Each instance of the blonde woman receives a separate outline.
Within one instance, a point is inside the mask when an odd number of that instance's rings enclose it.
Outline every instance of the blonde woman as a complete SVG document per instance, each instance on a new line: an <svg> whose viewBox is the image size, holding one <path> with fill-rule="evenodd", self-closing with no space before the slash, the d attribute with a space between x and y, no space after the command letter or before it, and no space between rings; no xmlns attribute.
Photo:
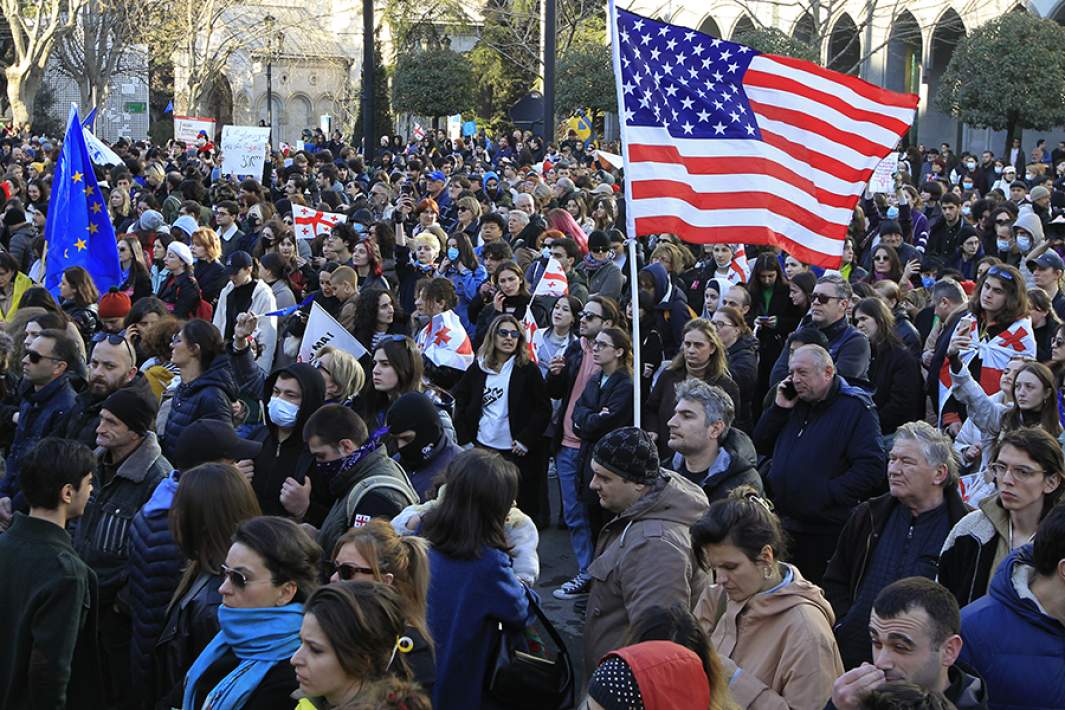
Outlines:
<svg viewBox="0 0 1065 710"><path fill-rule="evenodd" d="M325 345L317 351L315 364L325 382L325 404L340 404L351 408L355 399L361 391L366 381L365 371L353 354L329 345Z"/></svg>
<svg viewBox="0 0 1065 710"><path fill-rule="evenodd" d="M220 238L214 230L208 227L201 227L193 232L191 236L191 250L195 260L193 270L194 276L201 289L203 299L214 305L217 301L220 293L226 284L228 277L225 266L221 264L220 259L222 252Z"/></svg>

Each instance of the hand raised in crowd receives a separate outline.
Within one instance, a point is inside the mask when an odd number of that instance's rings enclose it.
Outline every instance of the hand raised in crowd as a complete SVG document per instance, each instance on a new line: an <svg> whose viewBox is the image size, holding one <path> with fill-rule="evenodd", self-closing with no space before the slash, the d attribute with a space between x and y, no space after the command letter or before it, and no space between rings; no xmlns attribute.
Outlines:
<svg viewBox="0 0 1065 710"><path fill-rule="evenodd" d="M789 397L788 392L794 385L788 376L777 385L774 402L776 406L785 409L793 409L798 401L798 397Z"/></svg>
<svg viewBox="0 0 1065 710"><path fill-rule="evenodd" d="M900 285L909 283L912 277L920 273L920 263L918 259L911 259L906 264L900 278Z"/></svg>
<svg viewBox="0 0 1065 710"><path fill-rule="evenodd" d="M502 313L504 309L504 302L505 296L502 291L497 291L493 297L493 306L496 311Z"/></svg>
<svg viewBox="0 0 1065 710"><path fill-rule="evenodd" d="M884 671L869 663L864 663L858 667L846 672L833 683L832 696L832 702L838 710L858 710L864 697L884 683L886 679Z"/></svg>
<svg viewBox="0 0 1065 710"><path fill-rule="evenodd" d="M258 319L257 315L249 312L238 315L234 328L233 335L234 345L236 349L244 349L247 345L247 341L257 329Z"/></svg>
<svg viewBox="0 0 1065 710"><path fill-rule="evenodd" d="M561 374L565 367L565 358L561 353L552 358L548 365L548 370L550 374L556 375Z"/></svg>
<svg viewBox="0 0 1065 710"><path fill-rule="evenodd" d="M953 356L957 355L962 351L972 349L971 326L972 322L971 318L962 318L957 325L949 342L947 350L947 356Z"/></svg>
<svg viewBox="0 0 1065 710"><path fill-rule="evenodd" d="M515 455L520 456L524 456L528 453L529 449L519 441L515 440L512 443L512 451Z"/></svg>
<svg viewBox="0 0 1065 710"><path fill-rule="evenodd" d="M310 478L306 477L302 485L291 477L287 477L282 486L280 496L280 503L290 515L298 520L302 519L308 510L310 502L311 486Z"/></svg>

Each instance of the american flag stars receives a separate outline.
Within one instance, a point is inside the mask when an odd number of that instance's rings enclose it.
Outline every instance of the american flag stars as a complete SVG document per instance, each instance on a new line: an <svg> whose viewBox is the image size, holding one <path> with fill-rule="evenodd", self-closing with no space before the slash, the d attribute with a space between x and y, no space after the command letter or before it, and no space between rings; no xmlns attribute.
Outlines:
<svg viewBox="0 0 1065 710"><path fill-rule="evenodd" d="M619 33L625 123L632 126L663 127L676 137L695 138L760 138L757 122L753 119L741 80L756 52L747 47L647 19L619 9Z"/></svg>

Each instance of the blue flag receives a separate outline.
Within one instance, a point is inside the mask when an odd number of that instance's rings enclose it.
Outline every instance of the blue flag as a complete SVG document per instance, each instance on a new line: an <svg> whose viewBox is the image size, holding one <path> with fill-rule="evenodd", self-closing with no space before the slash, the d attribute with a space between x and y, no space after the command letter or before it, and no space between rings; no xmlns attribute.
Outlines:
<svg viewBox="0 0 1065 710"><path fill-rule="evenodd" d="M286 317L291 315L300 309L312 303L314 297L312 293L306 297L302 303L299 303L289 307L262 314L262 316L271 316Z"/></svg>
<svg viewBox="0 0 1065 710"><path fill-rule="evenodd" d="M90 114L86 117L82 123L83 127L87 128L94 133L94 123L96 115L97 109L94 107L90 112Z"/></svg>
<svg viewBox="0 0 1065 710"><path fill-rule="evenodd" d="M45 287L58 298L60 280L65 269L74 266L86 268L100 293L105 293L112 287L121 284L121 272L115 235L107 208L106 200L97 183L76 108L72 107L63 146L54 173L45 232L47 249Z"/></svg>
<svg viewBox="0 0 1065 710"><path fill-rule="evenodd" d="M169 101L165 109L164 108L164 113L172 113L173 111L173 100Z"/></svg>

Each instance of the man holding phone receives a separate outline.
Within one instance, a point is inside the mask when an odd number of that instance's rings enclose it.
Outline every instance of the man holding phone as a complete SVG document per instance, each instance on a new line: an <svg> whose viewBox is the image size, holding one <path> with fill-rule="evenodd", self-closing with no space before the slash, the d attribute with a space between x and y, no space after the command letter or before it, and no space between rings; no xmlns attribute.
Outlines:
<svg viewBox="0 0 1065 710"><path fill-rule="evenodd" d="M777 386L773 406L764 411L755 428L752 438L759 453L773 457L766 481L773 493L781 520L794 544L792 559L808 580L819 585L828 561L835 549L839 535L853 508L862 501L876 494L883 486L886 474L886 456L880 444L880 425L874 404L865 392L850 385L838 375L831 354L819 345L802 345L789 356L788 374Z"/></svg>

